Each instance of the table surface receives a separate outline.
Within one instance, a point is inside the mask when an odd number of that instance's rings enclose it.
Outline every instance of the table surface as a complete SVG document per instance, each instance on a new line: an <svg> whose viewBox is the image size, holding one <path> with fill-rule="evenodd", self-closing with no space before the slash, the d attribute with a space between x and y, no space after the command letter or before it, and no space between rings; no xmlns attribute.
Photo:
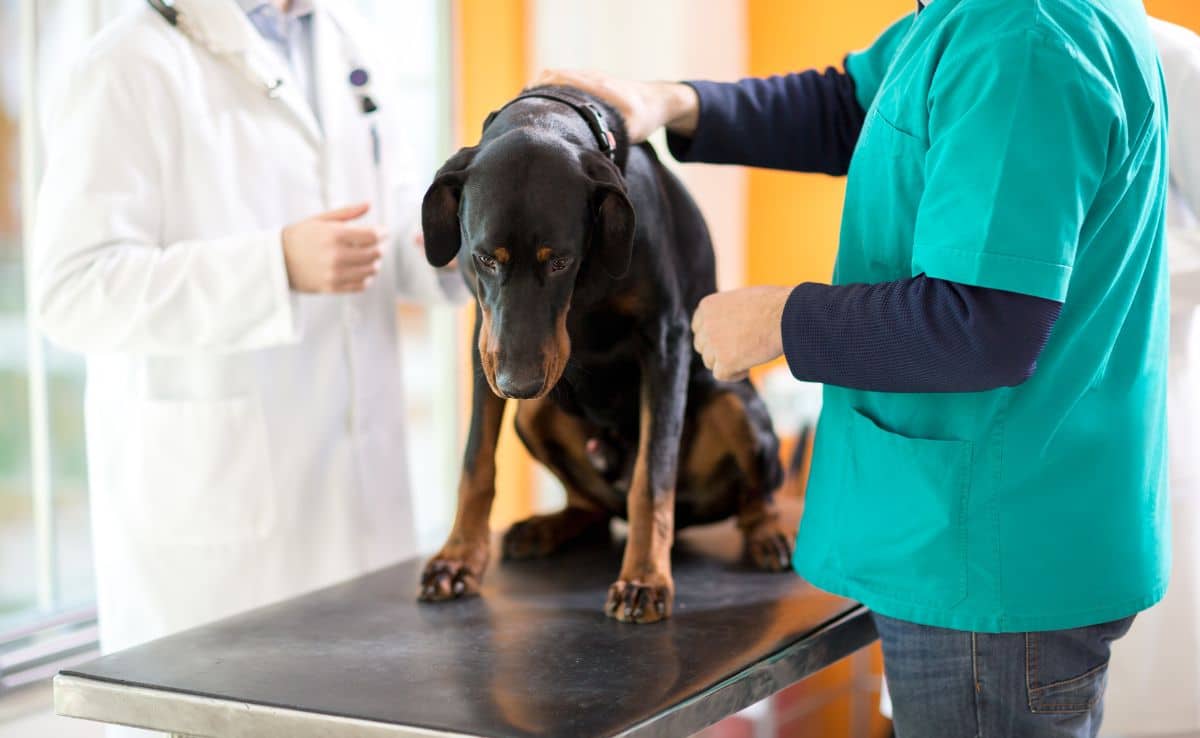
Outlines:
<svg viewBox="0 0 1200 738"><path fill-rule="evenodd" d="M330 588L120 652L62 672L56 680L56 705L60 714L218 738L241 736L487 736L496 738L646 736L686 736L818 670L874 640L876 634L863 607L814 589L794 575L755 572L740 561L740 538L730 524L682 532L672 555L677 596L673 618L653 625L620 624L601 612L606 590L620 567L621 542L585 545L544 560L514 562L494 560L480 597L440 604L420 604L414 599L421 562L414 560Z"/></svg>

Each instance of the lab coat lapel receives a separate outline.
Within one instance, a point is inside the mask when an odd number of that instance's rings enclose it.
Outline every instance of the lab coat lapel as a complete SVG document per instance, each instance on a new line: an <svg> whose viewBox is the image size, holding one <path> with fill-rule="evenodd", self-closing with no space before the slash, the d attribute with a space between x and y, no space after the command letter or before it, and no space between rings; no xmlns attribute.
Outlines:
<svg viewBox="0 0 1200 738"><path fill-rule="evenodd" d="M278 102L305 132L315 147L323 143L322 130L303 90L280 57L258 33L237 4L229 0L177 0L176 4L187 23L191 24L196 36L204 41L203 45L213 54L229 58L222 61L232 64L244 62L255 77L284 81L278 90ZM244 81L247 85L255 84L247 77ZM258 89L259 94L267 95L265 89Z"/></svg>
<svg viewBox="0 0 1200 738"><path fill-rule="evenodd" d="M347 47L348 41L341 30L339 23L324 5L318 5L313 17L314 71L317 90L317 103L320 109L321 120L328 140L336 142L344 141L350 125L356 122L350 118L359 114L353 107L354 102L349 90L350 59L354 56Z"/></svg>
<svg viewBox="0 0 1200 738"><path fill-rule="evenodd" d="M361 110L360 102L349 81L349 75L355 65L361 63L352 40L348 38L341 20L334 15L329 2L318 5L313 17L315 74L318 104L326 142L325 154L329 193L334 202L355 202L368 199L377 208L379 195L371 156L372 144L370 127ZM371 217L380 217L384 215L376 210Z"/></svg>

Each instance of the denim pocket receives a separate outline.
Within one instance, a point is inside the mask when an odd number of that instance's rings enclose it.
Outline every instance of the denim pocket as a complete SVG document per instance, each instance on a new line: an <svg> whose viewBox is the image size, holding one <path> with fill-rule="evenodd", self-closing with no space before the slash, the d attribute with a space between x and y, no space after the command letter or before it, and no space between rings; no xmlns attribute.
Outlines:
<svg viewBox="0 0 1200 738"><path fill-rule="evenodd" d="M1026 677L1028 705L1031 712L1062 714L1090 712L1102 698L1106 683L1112 642L1124 635L1132 624L1133 616L1119 620L1093 626L1059 631L1033 632L1025 634L1026 656Z"/></svg>

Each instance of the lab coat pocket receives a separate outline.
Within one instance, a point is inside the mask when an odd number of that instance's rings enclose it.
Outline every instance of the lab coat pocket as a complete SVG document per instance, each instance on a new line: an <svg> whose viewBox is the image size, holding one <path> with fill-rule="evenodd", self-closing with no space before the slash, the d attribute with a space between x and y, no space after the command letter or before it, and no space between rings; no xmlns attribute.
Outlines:
<svg viewBox="0 0 1200 738"><path fill-rule="evenodd" d="M846 449L845 489L841 490L839 522L842 532L840 563L846 578L882 596L930 608L949 608L966 596L966 515L973 444L968 441L913 438L890 431L857 410L851 412Z"/></svg>
<svg viewBox="0 0 1200 738"><path fill-rule="evenodd" d="M275 514L275 490L267 444L265 419L259 399L251 395L224 399L193 401L144 401L139 405L142 437L141 479L130 492L129 511L137 534L145 540L162 544L203 545L225 545L251 542L264 538L273 530Z"/></svg>

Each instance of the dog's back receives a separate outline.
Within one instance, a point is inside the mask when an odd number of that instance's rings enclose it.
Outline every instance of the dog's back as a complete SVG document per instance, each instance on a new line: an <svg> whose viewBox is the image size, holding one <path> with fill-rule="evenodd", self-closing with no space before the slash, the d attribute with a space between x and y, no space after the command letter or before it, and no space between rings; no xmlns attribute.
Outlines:
<svg viewBox="0 0 1200 738"><path fill-rule="evenodd" d="M716 291L716 270L714 249L706 222L696 201L677 176L660 161L653 147L647 142L634 148L629 158L635 169L645 168L654 173L659 197L645 203L635 200L634 205L640 214L653 208L660 208L668 224L666 251L673 259L670 277L679 283L685 309L690 315L703 297ZM648 248L652 248L652 244L644 244Z"/></svg>

